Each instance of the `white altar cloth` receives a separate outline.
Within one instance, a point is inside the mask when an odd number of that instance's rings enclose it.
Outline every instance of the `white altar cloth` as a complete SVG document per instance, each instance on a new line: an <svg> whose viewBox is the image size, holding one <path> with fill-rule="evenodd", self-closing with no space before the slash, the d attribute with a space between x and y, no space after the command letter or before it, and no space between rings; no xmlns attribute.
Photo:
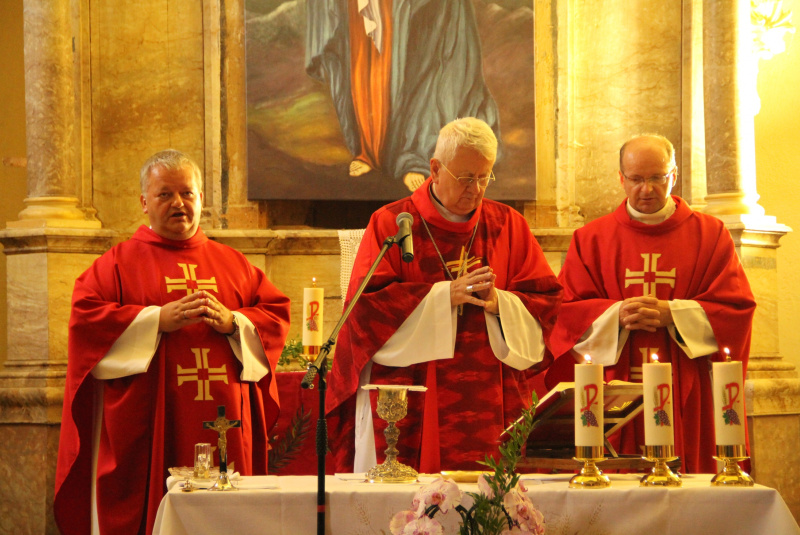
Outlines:
<svg viewBox="0 0 800 535"><path fill-rule="evenodd" d="M638 486L639 475L610 475L612 487L600 490L568 489L569 475L534 475L522 477L530 498L545 517L548 533L604 533L618 535L652 533L685 535L699 533L706 535L765 534L800 535L800 529L777 490L759 485L749 488L719 488L710 486L711 475L685 475L682 488L642 488ZM155 525L154 535L248 534L303 535L316 533L316 503L317 481L315 476L255 476L242 478L240 491L232 492L197 491L184 494L176 484L162 499ZM409 509L414 493L431 478L423 478L422 483L405 485L373 484L343 477L326 476L326 533L332 535L374 534L387 533L391 517L400 510ZM435 518L445 525L445 533L454 533L459 517L454 510L445 515L439 514ZM460 490L477 492L477 485L459 483Z"/></svg>

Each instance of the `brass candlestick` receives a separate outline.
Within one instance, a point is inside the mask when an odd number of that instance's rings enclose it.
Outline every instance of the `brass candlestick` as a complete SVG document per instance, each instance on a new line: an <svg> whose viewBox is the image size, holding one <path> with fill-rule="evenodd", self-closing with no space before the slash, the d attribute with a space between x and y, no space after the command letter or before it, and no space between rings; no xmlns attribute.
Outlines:
<svg viewBox="0 0 800 535"><path fill-rule="evenodd" d="M610 485L610 479L597 467L595 463L604 461L603 446L576 446L576 453L574 460L585 463L579 474L572 477L569 483L569 488L593 489L608 488Z"/></svg>
<svg viewBox="0 0 800 535"><path fill-rule="evenodd" d="M712 486L739 486L750 487L754 485L754 480L749 474L741 469L737 463L749 458L746 454L745 444L737 445L716 445L717 454L714 458L724 463L723 470L712 478L711 483Z"/></svg>
<svg viewBox="0 0 800 535"><path fill-rule="evenodd" d="M404 483L415 482L418 477L418 472L412 468L399 462L396 458L398 453L396 446L400 432L395 424L407 415L407 390L425 391L425 387L396 386L391 385L365 385L364 389L378 389L377 415L389 423L384 433L388 447L385 451L386 457L385 461L369 470L366 475L367 480L374 483Z"/></svg>
<svg viewBox="0 0 800 535"><path fill-rule="evenodd" d="M645 446L645 459L655 463L650 473L643 476L640 481L640 486L645 487L655 486L664 487L680 487L682 483L681 479L675 474L674 474L666 463L673 460L677 459L674 453L674 445L660 445L658 446Z"/></svg>

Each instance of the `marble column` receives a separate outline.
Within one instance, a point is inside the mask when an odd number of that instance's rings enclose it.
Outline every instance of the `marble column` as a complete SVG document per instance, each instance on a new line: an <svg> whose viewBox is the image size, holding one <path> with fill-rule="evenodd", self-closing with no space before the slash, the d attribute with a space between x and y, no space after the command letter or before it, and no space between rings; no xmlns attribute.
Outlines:
<svg viewBox="0 0 800 535"><path fill-rule="evenodd" d="M73 14L70 0L26 0L24 4L24 35L28 188L28 196L25 200L26 208L19 214L20 220L8 223L8 227L66 227L99 228L101 224L95 220L89 220L79 206L79 123L77 89L79 85L79 51L80 36L73 31Z"/></svg>
<svg viewBox="0 0 800 535"><path fill-rule="evenodd" d="M705 121L706 170L708 180L705 212L715 215L764 215L765 211L757 202L759 197L756 189L754 124L753 119L755 84L754 74L756 58L752 50L751 7L750 0L711 0L703 2L703 66Z"/></svg>
<svg viewBox="0 0 800 535"><path fill-rule="evenodd" d="M52 512L54 481L67 357L67 329L72 289L75 279L101 253L112 245L115 233L101 229L89 202L81 199L81 102L80 91L81 53L80 16L78 3L67 0L25 0L23 12L26 107L27 174L27 199L18 220L8 222L6 230L0 230L0 238L7 261L8 352L0 379L0 474L0 532L57 533Z"/></svg>
<svg viewBox="0 0 800 535"><path fill-rule="evenodd" d="M745 385L753 476L757 482L779 490L796 518L800 518L800 467L791 461L800 432L800 380L793 365L782 360L779 349L777 282L777 270L779 239L792 229L778 223L758 204L755 165L754 115L757 103L755 92L756 58L753 49L750 0L706 0L703 4L704 63L703 72L706 170L708 194L704 211L722 219L731 232L758 304L754 320L750 357Z"/></svg>

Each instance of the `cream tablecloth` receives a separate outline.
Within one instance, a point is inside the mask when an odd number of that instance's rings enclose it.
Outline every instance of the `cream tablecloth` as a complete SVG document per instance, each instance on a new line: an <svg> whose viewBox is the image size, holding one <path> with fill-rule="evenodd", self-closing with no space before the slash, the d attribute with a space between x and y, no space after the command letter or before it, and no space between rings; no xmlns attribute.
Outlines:
<svg viewBox="0 0 800 535"><path fill-rule="evenodd" d="M612 488L600 490L568 489L569 476L536 475L525 478L529 496L546 517L547 533L560 534L641 535L645 533L722 535L745 534L798 535L800 529L777 491L760 485L750 488L713 488L709 486L711 475L685 475L683 487L671 489L638 487L638 475L611 475ZM316 533L316 478L312 476L258 476L242 478L239 491L225 493L202 491L184 493L175 485L162 500L154 531L155 535L246 534L312 535ZM388 534L389 519L398 511L410 508L411 499L422 484L396 485L377 485L355 480L350 476L326 476L327 512L326 533L333 535ZM453 512L435 517L445 524L445 533L454 533L459 516ZM477 491L476 485L458 484L463 491Z"/></svg>

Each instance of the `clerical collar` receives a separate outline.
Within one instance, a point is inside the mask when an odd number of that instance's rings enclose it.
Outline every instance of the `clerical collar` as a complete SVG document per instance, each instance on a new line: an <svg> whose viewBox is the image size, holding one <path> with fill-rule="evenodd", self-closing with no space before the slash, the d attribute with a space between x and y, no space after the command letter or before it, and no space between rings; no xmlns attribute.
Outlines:
<svg viewBox="0 0 800 535"><path fill-rule="evenodd" d="M650 225L660 224L673 215L676 210L676 204L672 197L668 196L664 207L655 213L649 214L642 213L634 209L631 205L629 198L627 202L627 212L631 218L639 222Z"/></svg>
<svg viewBox="0 0 800 535"><path fill-rule="evenodd" d="M435 183L431 182L430 196L434 206L442 217L451 222L465 222L470 220L472 216L472 213L465 215L458 215L448 210L441 202L436 195L435 190Z"/></svg>

